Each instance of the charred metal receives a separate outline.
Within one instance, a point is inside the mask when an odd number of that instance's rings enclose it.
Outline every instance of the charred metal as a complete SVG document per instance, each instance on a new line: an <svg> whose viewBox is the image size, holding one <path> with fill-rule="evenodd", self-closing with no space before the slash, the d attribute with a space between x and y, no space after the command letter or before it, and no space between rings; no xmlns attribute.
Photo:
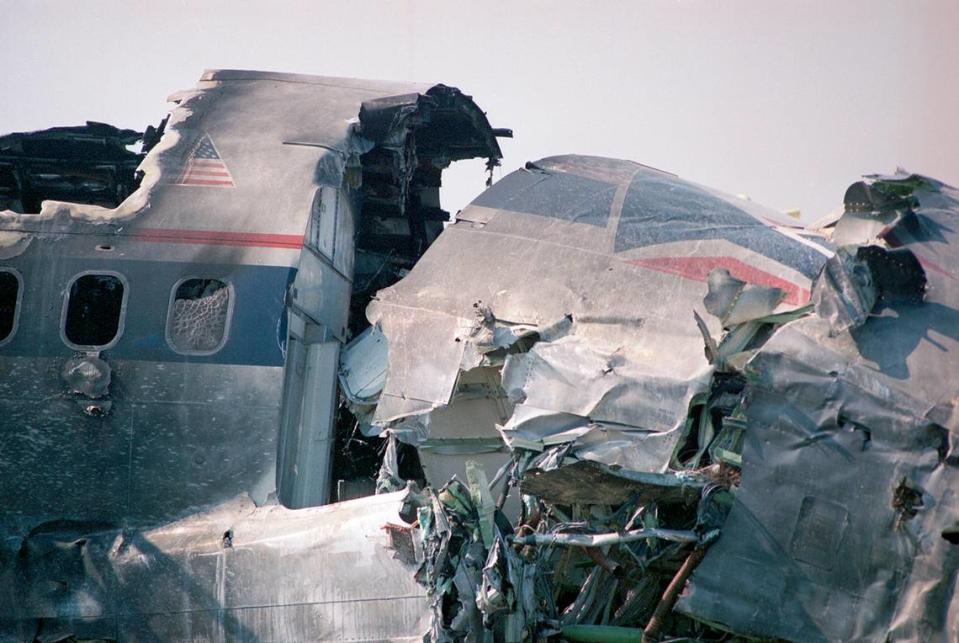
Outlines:
<svg viewBox="0 0 959 643"><path fill-rule="evenodd" d="M128 149L143 139L143 133L130 130L122 130L103 123L89 122L85 126L52 128L39 132L11 134L0 137L0 209L23 213L39 213L41 201L51 199L114 207L135 190L138 182L136 170L145 155Z"/></svg>

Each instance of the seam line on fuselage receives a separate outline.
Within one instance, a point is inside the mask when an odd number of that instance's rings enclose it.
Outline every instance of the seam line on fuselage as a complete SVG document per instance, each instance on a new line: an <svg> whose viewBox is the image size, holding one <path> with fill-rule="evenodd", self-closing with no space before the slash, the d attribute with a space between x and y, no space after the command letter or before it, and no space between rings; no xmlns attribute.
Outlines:
<svg viewBox="0 0 959 643"><path fill-rule="evenodd" d="M139 615L143 616L156 615L176 615L241 610L321 605L336 605L358 603L364 603L399 600L422 600L428 597L424 594L422 595L390 596L366 598L358 598L323 601L310 601L290 603L263 604L259 605L225 606L219 608L152 612L118 612L116 616L130 616ZM207 555L218 555L223 552L216 552Z"/></svg>

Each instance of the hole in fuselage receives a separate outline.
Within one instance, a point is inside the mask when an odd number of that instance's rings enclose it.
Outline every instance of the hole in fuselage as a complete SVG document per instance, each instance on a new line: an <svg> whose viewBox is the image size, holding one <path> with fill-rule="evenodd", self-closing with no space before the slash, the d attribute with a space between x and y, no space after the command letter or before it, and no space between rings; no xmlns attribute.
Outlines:
<svg viewBox="0 0 959 643"><path fill-rule="evenodd" d="M959 523L942 530L941 537L946 540L953 545L959 545Z"/></svg>

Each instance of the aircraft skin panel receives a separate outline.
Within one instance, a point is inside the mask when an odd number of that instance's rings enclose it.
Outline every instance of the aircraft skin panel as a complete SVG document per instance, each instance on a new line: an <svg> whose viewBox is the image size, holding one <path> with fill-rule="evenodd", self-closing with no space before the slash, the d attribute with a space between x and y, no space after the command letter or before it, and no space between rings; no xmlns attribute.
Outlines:
<svg viewBox="0 0 959 643"><path fill-rule="evenodd" d="M160 229L251 233L265 235L303 235L314 191L319 185L316 170L324 156L339 156L325 148L301 145L285 145L275 131L267 130L271 136L267 138L250 133L237 135L236 140L225 134L218 136L213 132L227 125L221 123L222 111L218 109L209 116L218 126L206 128L201 124L182 133L182 137L198 139L207 137L214 140L234 183L233 187L221 188L178 184L174 182L161 184L153 191L150 210L138 217L137 226L125 228L120 234L136 235L138 226ZM189 160L171 159L168 174L175 182ZM335 181L336 177L331 174L323 180Z"/></svg>
<svg viewBox="0 0 959 643"><path fill-rule="evenodd" d="M345 89L375 95L397 96L414 92L425 93L433 85L426 83L419 83L402 81L367 79L267 71L228 69L211 69L203 71L199 82L235 80L239 81L263 80L278 83L295 83Z"/></svg>
<svg viewBox="0 0 959 643"><path fill-rule="evenodd" d="M15 428L0 459L2 496L12 498L7 510L28 524L56 518L91 519L139 524L173 517L245 491L263 502L275 479L276 431L280 411L286 325L286 295L297 273L290 265L236 265L224 262L257 249L190 244L191 254L174 261L161 254L144 252L139 241L119 242L107 235L39 235L24 252L3 264L18 271L23 282L17 330L0 349L0 406L4 411L4 427ZM105 398L95 400L72 391L64 381L64 366L79 353L65 343L62 331L66 289L75 275L82 273L113 273L123 277L126 300L119 339L97 355L111 370ZM189 354L175 350L168 336L173 293L184 279L217 279L228 285L231 300L225 324L225 339L213 354ZM91 416L87 408L99 408L104 399L109 404L103 417ZM204 261L208 251L219 261ZM110 251L96 249L109 243ZM345 311L335 310L338 321Z"/></svg>
<svg viewBox="0 0 959 643"><path fill-rule="evenodd" d="M727 268L733 276L758 285L776 283L787 293L777 310L794 308L809 299L812 266L821 267L832 253L828 247L794 239L761 216L765 209L752 203L740 208L734 197L723 197L663 172L633 162L566 155L536 161L504 178L468 205L404 280L378 293L368 310L369 321L380 324L391 346L405 347L389 356L391 368L372 422L383 427L407 416L423 414L449 403L458 371L480 363L463 338L478 302L509 323L548 326L568 317L575 321L576 334L622 356L637 369L633 375L655 378L656 387L618 387L624 398L601 397L605 405L578 408L578 415L672 433L675 441L686 421L689 400L707 383L700 376L708 367L696 324L676 322L676 310L689 320L708 292L707 277L714 268ZM657 198L641 199L636 186L655 180ZM669 362L657 358L664 342L672 346ZM715 217L714 225L697 224L696 214ZM722 332L717 319L706 322L716 336ZM535 286L527 286L524 275L535 275Z"/></svg>
<svg viewBox="0 0 959 643"><path fill-rule="evenodd" d="M274 486L277 430L280 410L281 367L109 360L112 371L110 413L104 417L92 417L83 411L90 400L80 395L64 395L59 375L62 359L35 357L0 360L0 367L6 374L0 394L6 437L0 459L0 496L5 497L5 519L31 526L55 519L105 521L117 524L142 525L173 518L245 492L263 502ZM14 382L31 380L31 384L19 389Z"/></svg>
<svg viewBox="0 0 959 643"><path fill-rule="evenodd" d="M139 225L163 229L189 229L303 235L314 190L321 185L340 187L348 159L358 164L358 155L366 150L353 134L350 124L359 114L362 102L372 98L414 93L428 86L388 83L337 84L335 78L322 84L259 75L255 78L231 79L231 74L212 71L205 75L217 81L201 81L195 89L179 94L164 136L140 167L146 172L142 187L114 210L50 201L45 211L34 217L0 215L0 229L35 232L64 225L59 219L60 212L79 224L101 225L123 221L125 225L117 234L134 234ZM234 182L233 189L177 184L199 141L209 139Z"/></svg>
<svg viewBox="0 0 959 643"><path fill-rule="evenodd" d="M23 597L0 591L0 614L16 615L17 619L0 619L0 640L32 640L41 618L44 637L63 631L91 638L130 641L333 641L420 640L428 627L428 596L414 578L415 566L395 557L382 524L402 522L398 514L407 494L399 492L316 508L290 510L280 506L258 507L243 497L212 507L209 511L151 528L129 528L122 531L92 522L63 523L59 531L32 534L25 540L31 556L45 559L45 565L32 568L31 591ZM0 583L9 589L25 582L12 565L0 569ZM0 540L4 557L16 557L21 538Z"/></svg>

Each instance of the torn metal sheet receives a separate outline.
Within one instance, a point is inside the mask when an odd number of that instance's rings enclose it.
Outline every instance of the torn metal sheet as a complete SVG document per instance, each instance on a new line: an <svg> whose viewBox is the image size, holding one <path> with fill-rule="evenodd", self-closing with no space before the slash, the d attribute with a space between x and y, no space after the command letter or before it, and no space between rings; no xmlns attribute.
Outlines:
<svg viewBox="0 0 959 643"><path fill-rule="evenodd" d="M531 445L538 426L551 433L601 422L624 448L592 449L589 457L646 471L665 471L684 438L690 401L707 391L713 367L703 354L701 334L691 318L702 305L713 269L726 270L728 284L740 284L723 305L735 310L726 322L788 310L806 303L812 279L832 251L783 225L780 216L751 203L691 184L672 175L628 161L572 156L543 159L505 177L463 210L403 281L378 293L366 314L382 330L390 349L387 378L372 421L412 444L428 439L430 418L452 402L460 375L480 366L502 364L502 386L516 409L502 427L508 443L516 437ZM484 435L495 437L495 427L487 424Z"/></svg>
<svg viewBox="0 0 959 643"><path fill-rule="evenodd" d="M840 249L806 231L736 226L737 240L720 223L738 216L700 190L649 170L608 160L567 157L532 164L477 199L438 241L406 279L379 295L369 309L389 344L387 379L373 421L400 439L428 442L432 416L452 412L458 378L475 368L500 369L502 390L514 407L506 422L495 424L514 459L489 486L501 508L511 488L521 492L519 513L495 513L492 546L482 534L483 511L455 479L425 511L444 520L421 520L429 587L446 598L435 603L431 640L457 640L468 622L475 626L474 595L486 636L509 641L556 635L632 640L745 638L795 640L953 640L959 632L959 604L953 588L959 562L955 494L957 324L950 322L959 302L951 221L959 210L956 190L919 176L874 177L847 193L847 214L827 230ZM495 328L530 326L514 341L493 347ZM616 261L643 268L634 282ZM720 227L708 233L697 228L704 221Z"/></svg>
<svg viewBox="0 0 959 643"><path fill-rule="evenodd" d="M767 287L749 284L732 276L727 269L720 268L710 272L707 279L708 291L703 303L708 312L719 319L725 328L772 314L784 298L786 292L776 287Z"/></svg>
<svg viewBox="0 0 959 643"><path fill-rule="evenodd" d="M954 491L959 483L954 452L957 432L955 383L959 374L959 335L955 332L959 287L950 267L959 261L953 222L959 211L959 194L952 188L916 175L871 178L847 191L847 214L836 223L834 235L875 255L903 251L918 259L923 271L894 269L908 296L860 305L857 323L836 325L835 308L782 326L745 366L750 385L743 410L745 423L741 485L719 541L707 554L678 606L683 612L743 635L801 640L954 640L959 632L959 599L954 590L959 554L948 533L959 514ZM831 276L829 264L818 286L826 297L848 297L846 287ZM885 228L861 224L866 216L896 222Z"/></svg>
<svg viewBox="0 0 959 643"><path fill-rule="evenodd" d="M874 307L877 299L877 293L868 266L845 248L839 248L836 254L827 262L823 272L813 287L812 298L818 315L829 320L832 331L835 335L852 327L860 326L864 323Z"/></svg>
<svg viewBox="0 0 959 643"><path fill-rule="evenodd" d="M921 302L925 296L927 288L927 277L921 263L911 251L905 248L888 249L877 245L854 247L840 247L837 252L827 263L823 272L814 284L812 295L813 304L818 315L829 320L833 335L844 330L862 325L878 304L882 307L891 306L901 302Z"/></svg>

